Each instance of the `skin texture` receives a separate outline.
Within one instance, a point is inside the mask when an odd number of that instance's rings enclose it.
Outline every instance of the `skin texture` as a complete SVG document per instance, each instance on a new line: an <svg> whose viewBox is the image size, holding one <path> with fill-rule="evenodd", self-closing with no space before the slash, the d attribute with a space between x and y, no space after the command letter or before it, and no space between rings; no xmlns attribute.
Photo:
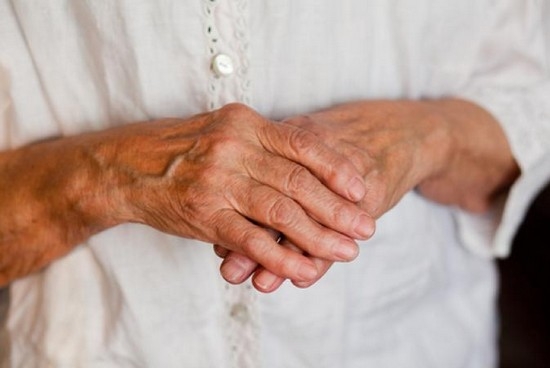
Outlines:
<svg viewBox="0 0 550 368"><path fill-rule="evenodd" d="M481 213L489 209L495 198L504 192L519 175L519 168L513 157L505 135L496 120L487 112L471 102L455 99L442 99L430 101L364 101L345 104L307 115L288 118L285 123L310 130L330 146L351 159L364 178L367 193L358 205L374 218L378 218L390 209L410 190L416 190L428 199L445 205L456 206L468 211ZM262 292L273 292L286 280L264 269L246 256L215 247L216 253L224 259L221 266L222 275L237 284L252 276L255 287ZM325 274L331 265L331 261L308 255L318 268L318 278L312 281L291 280L297 287L308 287ZM303 254L303 250L293 244L292 240L285 237L279 243L284 247ZM240 279L231 279L230 274L242 275Z"/></svg>
<svg viewBox="0 0 550 368"><path fill-rule="evenodd" d="M142 223L167 233L213 243L241 255L278 277L309 283L318 278L318 268L308 255L331 261L349 261L357 257L358 249L354 239L367 239L374 233L374 219L356 203L363 199L366 192L362 174L353 163L361 158L347 157L326 145L312 132L292 124L277 124L264 118L248 107L232 103L219 110L185 119L170 119L132 124L104 131L40 142L0 154L0 286L39 270L94 234L123 223ZM276 233L283 233L301 252L295 251L277 244ZM223 273L230 280L241 280L244 275L229 269Z"/></svg>

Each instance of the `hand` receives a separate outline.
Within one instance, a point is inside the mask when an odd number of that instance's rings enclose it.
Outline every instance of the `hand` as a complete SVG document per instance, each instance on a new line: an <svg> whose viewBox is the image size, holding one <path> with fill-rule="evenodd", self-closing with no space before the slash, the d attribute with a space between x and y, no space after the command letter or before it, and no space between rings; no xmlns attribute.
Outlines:
<svg viewBox="0 0 550 368"><path fill-rule="evenodd" d="M26 198L41 210L28 212L42 213L44 208L54 207L57 219L48 218L37 221L49 226L31 225L24 217L8 216L10 209L18 209L6 195L0 198L5 205L0 229L26 235L31 244L45 253L37 263L25 262L25 267L8 256L0 262L2 273L11 278L30 272L63 252L48 252L53 248L68 249L67 241L73 245L93 233L124 222L139 222L179 236L211 242L245 255L280 277L305 281L317 278L317 270L310 259L278 245L265 228L277 229L307 254L335 261L349 261L357 255L358 250L353 238L364 239L372 235L374 224L372 218L355 204L365 193L363 180L351 162L322 143L310 132L294 126L270 122L245 106L233 104L214 112L196 116L186 120L173 119L129 125L101 132L39 144L0 157L0 167L7 174L0 183L1 188L22 187ZM41 192L49 192L47 199L33 200L36 182ZM239 273L224 274L230 282L240 278ZM32 239L33 229L38 233L48 232L42 239ZM44 238L63 245L41 244ZM30 172L24 168L30 164L37 169ZM24 257L33 257L20 247ZM10 244L18 245L16 238Z"/></svg>
<svg viewBox="0 0 550 368"><path fill-rule="evenodd" d="M368 192L360 203L376 219L396 204L405 193L415 188L427 198L442 204L456 206L472 212L484 212L490 207L496 196L508 189L519 174L519 169L503 131L497 121L486 111L471 102L455 99L414 101L371 101L346 104L311 115L291 119L289 123L315 132L329 145L350 158L364 175ZM355 160L362 155L362 161Z"/></svg>
<svg viewBox="0 0 550 368"><path fill-rule="evenodd" d="M371 101L346 104L308 115L288 119L286 123L307 129L319 136L321 140L353 160L354 164L364 176L368 192L359 204L376 219L394 206L405 193L416 187L425 197L440 203L459 206L467 210L480 212L486 210L501 191L505 190L520 172L499 124L485 111L472 103L460 100L446 99L434 101ZM247 275L254 273L253 282L259 290L267 292L275 290L284 280L248 261ZM329 260L315 259L320 275L324 274L332 264ZM244 265L243 256L230 253L222 254L227 262L236 258ZM306 287L313 283L292 280L297 286ZM296 248L287 243L290 248Z"/></svg>

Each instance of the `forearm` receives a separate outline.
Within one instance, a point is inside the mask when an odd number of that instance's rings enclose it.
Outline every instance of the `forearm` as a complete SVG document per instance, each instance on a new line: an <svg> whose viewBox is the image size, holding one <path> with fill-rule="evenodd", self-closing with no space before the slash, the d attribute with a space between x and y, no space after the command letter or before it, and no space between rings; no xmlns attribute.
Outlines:
<svg viewBox="0 0 550 368"><path fill-rule="evenodd" d="M429 198L443 204L457 205L466 210L476 212L485 212L501 193L507 191L518 176L520 172L518 164L512 153L510 145L501 126L494 116L473 102L457 99L441 99L427 102L428 108L433 110L442 126L448 130L450 139L449 144L448 155L444 161L442 166L434 167L428 176L421 181L418 185L420 192Z"/></svg>
<svg viewBox="0 0 550 368"><path fill-rule="evenodd" d="M118 207L110 205L115 199L117 191L108 189L117 187L111 181L112 177L106 176L98 169L93 157L83 142L90 138L83 137L64 138L37 143L15 150L0 153L0 285L4 285L14 279L38 270L52 261L64 255L76 245L96 233L116 224L121 220L113 210Z"/></svg>
<svg viewBox="0 0 550 368"><path fill-rule="evenodd" d="M98 132L87 133L70 137L46 140L13 150L0 153L0 285L4 285L18 278L39 270L53 261L65 255L77 245L95 234L122 223L139 222L154 226L155 222L143 218L140 210L155 201L154 197L159 188L153 184L169 174L169 170L176 158L183 154L193 145L194 139L185 136L188 132L192 137L197 127L191 125L179 130L177 139L171 136L171 127L181 121L161 121L137 123ZM157 218L159 223L168 219L159 214Z"/></svg>

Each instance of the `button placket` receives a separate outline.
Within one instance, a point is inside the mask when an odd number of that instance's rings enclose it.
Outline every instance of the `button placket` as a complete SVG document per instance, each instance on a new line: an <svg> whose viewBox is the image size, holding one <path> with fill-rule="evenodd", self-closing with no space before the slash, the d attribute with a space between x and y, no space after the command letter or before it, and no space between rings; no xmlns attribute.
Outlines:
<svg viewBox="0 0 550 368"><path fill-rule="evenodd" d="M248 96L250 83L248 76L248 27L246 15L248 11L248 0L233 0L229 1L215 0L203 0L204 8L204 28L207 41L207 52L210 71L208 90L209 99L208 104L209 111L218 108L225 102L232 101L239 101L249 105L250 100ZM249 281L240 285L233 285L225 284L222 290L222 294L225 300L225 308L223 320L228 350L229 366L237 368L259 368L260 333L259 328L259 313L257 303L257 293Z"/></svg>
<svg viewBox="0 0 550 368"><path fill-rule="evenodd" d="M233 285L225 284L224 290L224 294L226 302L226 333L231 361L231 367L238 368L255 368L259 366L259 320L257 308L257 294L251 285L250 280L240 285Z"/></svg>

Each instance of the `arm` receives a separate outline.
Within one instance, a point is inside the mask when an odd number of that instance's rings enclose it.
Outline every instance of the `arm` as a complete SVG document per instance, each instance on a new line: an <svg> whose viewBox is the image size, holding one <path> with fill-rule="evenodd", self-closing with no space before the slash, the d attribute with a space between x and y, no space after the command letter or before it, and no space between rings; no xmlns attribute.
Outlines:
<svg viewBox="0 0 550 368"><path fill-rule="evenodd" d="M367 238L372 232L373 220L353 203L364 196L364 183L351 162L317 141L314 135L300 128L269 122L244 105L230 105L212 113L195 116L185 120L175 119L134 124L96 133L41 142L0 154L0 285L36 271L70 251L74 246L96 233L126 222L143 223L168 233L215 243L244 254L280 276L308 280L316 277L317 270L306 257L278 246L265 227L284 232L306 252L335 261L348 261L356 256L357 248L353 238Z"/></svg>

